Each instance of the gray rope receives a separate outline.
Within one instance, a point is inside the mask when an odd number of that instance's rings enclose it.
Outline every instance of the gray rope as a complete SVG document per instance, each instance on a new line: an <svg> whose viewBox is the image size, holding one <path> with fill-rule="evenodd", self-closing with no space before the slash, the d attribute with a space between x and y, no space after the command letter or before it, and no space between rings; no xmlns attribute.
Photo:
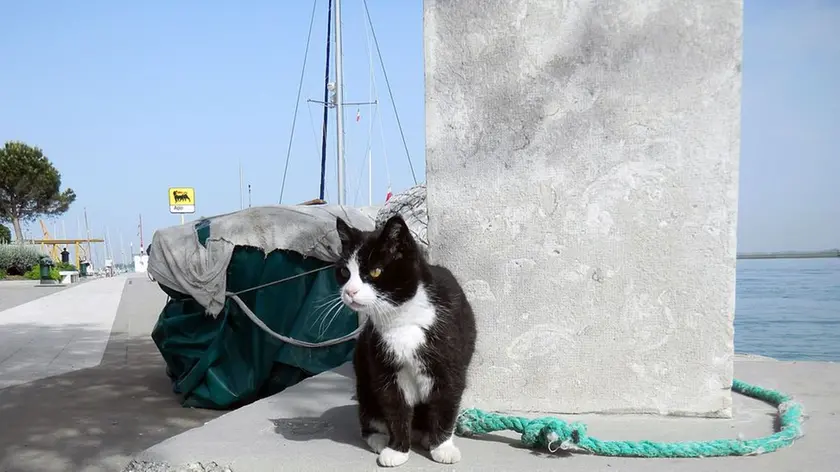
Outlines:
<svg viewBox="0 0 840 472"><path fill-rule="evenodd" d="M316 348L327 347L343 343L356 338L365 326L362 322L357 329L350 333L341 337L321 342L316 343L298 340L277 333L270 328L251 311L251 309L241 300L237 294L229 292L225 294L234 301L246 315L252 321L266 333L279 340L292 345L308 348Z"/></svg>
<svg viewBox="0 0 840 472"><path fill-rule="evenodd" d="M310 348L316 348L327 347L343 343L357 338L364 327L364 322L360 323L357 329L350 333L341 337L321 342L316 343L294 339L277 333L267 326L239 297L239 295L245 293L281 283L330 268L335 266L331 264L326 266L253 287L236 292L226 292L226 296L232 299L252 322L269 335L285 343L301 347Z"/></svg>
<svg viewBox="0 0 840 472"><path fill-rule="evenodd" d="M263 288L281 283L301 277L324 270L334 267L334 263L326 266L311 270L298 274L274 281L263 284L236 292L231 294L238 295ZM226 292L226 296L230 296L231 292Z"/></svg>

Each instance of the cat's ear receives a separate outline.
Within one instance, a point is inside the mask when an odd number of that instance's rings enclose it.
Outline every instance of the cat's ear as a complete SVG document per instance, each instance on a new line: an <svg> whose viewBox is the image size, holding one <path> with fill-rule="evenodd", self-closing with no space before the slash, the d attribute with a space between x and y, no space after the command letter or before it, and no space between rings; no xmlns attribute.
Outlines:
<svg viewBox="0 0 840 472"><path fill-rule="evenodd" d="M381 246L389 253L393 255L400 255L410 250L414 245L413 237L407 225L401 216L397 214L388 219L384 225L380 236Z"/></svg>
<svg viewBox="0 0 840 472"><path fill-rule="evenodd" d="M350 227L342 218L338 217L336 219L336 229L341 242L343 247L347 247L355 238L358 232L355 228Z"/></svg>

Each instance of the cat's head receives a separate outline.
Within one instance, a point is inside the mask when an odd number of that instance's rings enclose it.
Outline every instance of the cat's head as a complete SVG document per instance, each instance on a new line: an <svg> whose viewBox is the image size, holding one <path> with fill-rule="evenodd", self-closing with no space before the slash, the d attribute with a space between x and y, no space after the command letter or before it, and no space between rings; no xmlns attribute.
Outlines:
<svg viewBox="0 0 840 472"><path fill-rule="evenodd" d="M336 278L340 286L341 300L354 311L370 315L383 315L411 299L417 291L420 281L420 254L416 243L405 222L399 215L394 215L380 228L371 232L363 232L348 225L339 217L336 221L336 227L341 243L341 257L336 263Z"/></svg>

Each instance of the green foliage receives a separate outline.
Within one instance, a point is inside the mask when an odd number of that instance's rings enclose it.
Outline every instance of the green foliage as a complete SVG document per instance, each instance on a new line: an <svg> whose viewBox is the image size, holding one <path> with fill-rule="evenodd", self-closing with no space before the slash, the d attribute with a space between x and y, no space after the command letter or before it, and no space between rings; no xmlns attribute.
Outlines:
<svg viewBox="0 0 840 472"><path fill-rule="evenodd" d="M63 271L78 271L78 268L74 265L70 263L65 263L61 262L57 264L57 266L58 270Z"/></svg>
<svg viewBox="0 0 840 472"><path fill-rule="evenodd" d="M0 280L5 279L7 277L7 273L4 269L0 269Z"/></svg>
<svg viewBox="0 0 840 472"><path fill-rule="evenodd" d="M5 226L0 224L0 244L6 244L10 242L11 242L11 231L9 228Z"/></svg>
<svg viewBox="0 0 840 472"><path fill-rule="evenodd" d="M43 255L38 246L11 244L0 245L0 270L4 270L9 275L22 275L29 271L32 267L37 267L40 260Z"/></svg>
<svg viewBox="0 0 840 472"><path fill-rule="evenodd" d="M0 150L0 221L9 221L14 225L16 239L23 240L20 222L32 220L42 215L57 215L65 213L76 198L74 191L68 188L61 192L61 174L39 148L15 141L8 141Z"/></svg>
<svg viewBox="0 0 840 472"><path fill-rule="evenodd" d="M39 280L40 276L39 267L35 266L23 274L24 278L28 279L29 280Z"/></svg>
<svg viewBox="0 0 840 472"><path fill-rule="evenodd" d="M30 280L40 280L40 266L36 265L24 274L24 278ZM56 267L51 267L49 273L50 279L55 280L60 280L60 270Z"/></svg>

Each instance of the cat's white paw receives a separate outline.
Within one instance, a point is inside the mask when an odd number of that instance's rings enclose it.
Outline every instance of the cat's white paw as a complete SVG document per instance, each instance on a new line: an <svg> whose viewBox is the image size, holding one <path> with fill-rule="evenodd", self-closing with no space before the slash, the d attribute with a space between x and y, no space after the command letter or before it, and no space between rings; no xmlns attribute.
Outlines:
<svg viewBox="0 0 840 472"><path fill-rule="evenodd" d="M461 459L461 453L458 447L456 447L451 437L439 445L431 449L430 452L433 460L439 463L449 464L458 463Z"/></svg>
<svg viewBox="0 0 840 472"><path fill-rule="evenodd" d="M402 465L409 459L409 452L400 452L387 447L378 455L378 462L380 466L387 467L394 467Z"/></svg>
<svg viewBox="0 0 840 472"><path fill-rule="evenodd" d="M420 430L412 430L412 441L417 443L426 450L430 450L430 437L428 433Z"/></svg>
<svg viewBox="0 0 840 472"><path fill-rule="evenodd" d="M373 433L366 438L367 443L374 453L379 454L386 448L389 441L389 436L385 434L379 433Z"/></svg>

